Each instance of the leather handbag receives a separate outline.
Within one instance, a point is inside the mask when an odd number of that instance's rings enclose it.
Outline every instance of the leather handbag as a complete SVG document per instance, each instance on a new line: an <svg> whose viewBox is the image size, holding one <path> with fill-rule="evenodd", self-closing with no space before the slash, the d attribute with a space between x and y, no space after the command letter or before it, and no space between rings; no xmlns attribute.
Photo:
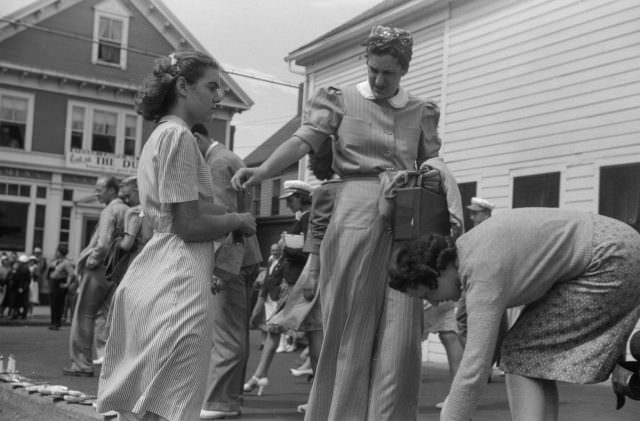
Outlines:
<svg viewBox="0 0 640 421"><path fill-rule="evenodd" d="M395 194L394 212L392 221L393 241L411 241L430 233L445 235L450 235L450 223L449 212L446 197L442 189L440 172L436 169L428 167L420 171L408 171L403 184L398 184Z"/></svg>

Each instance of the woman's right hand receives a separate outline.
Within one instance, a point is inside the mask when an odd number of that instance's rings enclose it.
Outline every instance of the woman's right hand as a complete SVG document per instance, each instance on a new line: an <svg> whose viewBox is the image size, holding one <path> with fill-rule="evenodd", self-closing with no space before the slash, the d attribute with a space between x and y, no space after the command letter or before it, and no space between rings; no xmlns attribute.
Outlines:
<svg viewBox="0 0 640 421"><path fill-rule="evenodd" d="M253 185L258 185L264 180L259 170L256 166L252 168L240 168L234 175L231 180L232 187L237 191L243 190Z"/></svg>
<svg viewBox="0 0 640 421"><path fill-rule="evenodd" d="M248 236L254 235L256 232L256 221L254 216L250 213L238 213L239 220L240 224L238 228L239 231Z"/></svg>

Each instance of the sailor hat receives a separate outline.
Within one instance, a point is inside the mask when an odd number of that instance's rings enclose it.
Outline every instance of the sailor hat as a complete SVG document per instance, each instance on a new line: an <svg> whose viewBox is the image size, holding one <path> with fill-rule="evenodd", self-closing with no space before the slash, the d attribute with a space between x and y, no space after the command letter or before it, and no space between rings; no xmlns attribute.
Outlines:
<svg viewBox="0 0 640 421"><path fill-rule="evenodd" d="M304 195L311 195L312 187L307 183L303 181L299 180L288 180L284 182L283 190L279 198L284 199L291 196L296 193Z"/></svg>
<svg viewBox="0 0 640 421"><path fill-rule="evenodd" d="M495 205L488 201L484 199L476 197L472 197L471 200L471 205L467 206L468 209L474 211L490 211L494 209Z"/></svg>

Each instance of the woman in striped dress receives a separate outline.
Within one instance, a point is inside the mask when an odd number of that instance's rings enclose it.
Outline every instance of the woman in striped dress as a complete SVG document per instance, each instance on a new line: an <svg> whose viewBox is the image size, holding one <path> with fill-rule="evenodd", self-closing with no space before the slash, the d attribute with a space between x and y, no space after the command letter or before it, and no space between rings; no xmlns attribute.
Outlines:
<svg viewBox="0 0 640 421"><path fill-rule="evenodd" d="M392 235L379 208L382 191L379 175L389 169L402 170L413 169L429 158L437 156L441 143L437 135L438 109L436 105L409 95L400 85L401 78L407 73L412 51L412 34L395 28L379 26L373 29L366 42L368 80L352 87L320 89L307 105L302 127L259 167L240 170L232 181L237 188L243 188L275 175L299 159L310 150L318 151L323 144L333 139L334 160L333 168L344 181L322 244L319 281L324 337L305 420L312 421L342 420L409 421L416 419L421 369L421 347L422 301L387 288L387 267L392 245Z"/></svg>
<svg viewBox="0 0 640 421"><path fill-rule="evenodd" d="M209 312L211 295L210 284L213 268L213 240L237 229L249 234L255 233L255 221L250 214L225 214L211 202L212 186L210 172L199 151L197 143L190 131L192 125L208 120L221 97L219 68L209 56L196 52L181 52L157 60L152 74L147 79L136 101L137 111L145 118L159 123L145 145L141 155L138 173L138 182L143 212L153 226L153 236L133 261L115 293L111 321L111 330L100 378L97 406L100 412L117 411L121 420L156 420L189 421L198 419L204 393L211 340L211 332Z"/></svg>

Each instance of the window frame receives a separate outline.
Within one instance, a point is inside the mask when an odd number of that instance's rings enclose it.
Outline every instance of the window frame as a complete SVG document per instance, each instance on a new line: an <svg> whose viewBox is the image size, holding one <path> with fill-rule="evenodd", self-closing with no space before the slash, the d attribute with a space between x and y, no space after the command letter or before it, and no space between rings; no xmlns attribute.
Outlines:
<svg viewBox="0 0 640 421"><path fill-rule="evenodd" d="M96 7L94 14L93 32L92 53L92 63L102 65L119 68L126 71L127 65L127 52L128 46L129 24L130 17L121 15L120 14L104 10ZM100 19L103 18L120 21L122 24L122 41L120 47L120 63L115 63L101 60L98 56L100 41Z"/></svg>
<svg viewBox="0 0 640 421"><path fill-rule="evenodd" d="M282 179L280 177L271 179L271 191L270 212L270 216L279 216L281 213L280 198L279 198L283 183Z"/></svg>
<svg viewBox="0 0 640 421"><path fill-rule="evenodd" d="M72 100L68 101L67 112L67 118L65 130L65 153L71 152L71 144L73 116L73 108L76 107L84 108L84 117L82 139L82 146L81 150L93 153L110 154L107 152L95 151L91 149L92 144L94 113L96 110L113 113L117 114L116 129L116 137L113 155L125 157L124 153L126 116L136 117L136 141L133 156L127 155L127 157L138 158L142 144L142 118L133 111L126 108L121 108L86 102Z"/></svg>
<svg viewBox="0 0 640 421"><path fill-rule="evenodd" d="M516 180L518 178L542 176L558 173L558 208L562 208L564 205L564 190L566 172L564 168L552 167L540 167L536 170L512 173L510 177L509 196L509 203L512 210L514 207Z"/></svg>
<svg viewBox="0 0 640 421"><path fill-rule="evenodd" d="M602 194L601 190L602 186L602 170L613 167L621 167L634 166L640 164L640 160L635 156L619 156L621 157L603 158L595 160L594 165L594 196L592 212L600 214L602 206Z"/></svg>
<svg viewBox="0 0 640 421"><path fill-rule="evenodd" d="M26 123L24 138L24 144L22 149L0 146L0 149L5 150L13 150L29 152L32 150L32 143L34 119L35 94L8 89L0 88L0 104L3 96L12 96L27 100L27 112Z"/></svg>

